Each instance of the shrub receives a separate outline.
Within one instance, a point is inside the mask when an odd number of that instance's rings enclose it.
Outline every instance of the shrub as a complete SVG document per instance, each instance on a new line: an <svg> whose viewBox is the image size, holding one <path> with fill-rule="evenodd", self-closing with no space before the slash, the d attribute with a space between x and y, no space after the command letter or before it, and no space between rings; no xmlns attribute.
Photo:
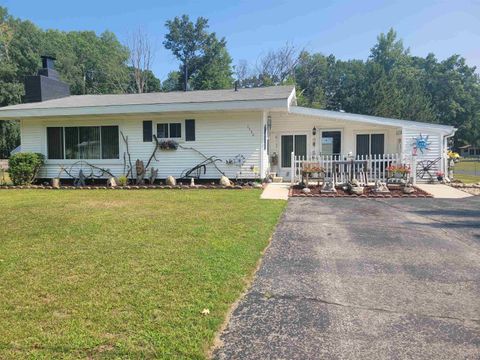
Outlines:
<svg viewBox="0 0 480 360"><path fill-rule="evenodd" d="M37 153L26 152L22 153L17 153L11 156L9 160L9 174L12 181L14 185L27 185L32 183L35 179L41 167L44 163L44 155Z"/></svg>
<svg viewBox="0 0 480 360"><path fill-rule="evenodd" d="M128 180L127 176L123 175L118 177L118 183L120 186L124 186L128 185Z"/></svg>

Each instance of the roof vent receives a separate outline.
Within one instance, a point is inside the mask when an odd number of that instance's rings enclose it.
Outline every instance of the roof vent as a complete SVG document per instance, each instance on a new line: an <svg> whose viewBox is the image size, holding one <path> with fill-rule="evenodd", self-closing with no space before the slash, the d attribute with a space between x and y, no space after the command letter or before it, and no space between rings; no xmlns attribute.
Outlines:
<svg viewBox="0 0 480 360"><path fill-rule="evenodd" d="M54 69L55 58L51 56L42 56L42 68L38 70L37 75L31 76L26 76L25 81L25 95L24 102L28 103L33 102L39 102L59 98L70 96L70 92L69 85L61 81L60 81L58 72Z"/></svg>

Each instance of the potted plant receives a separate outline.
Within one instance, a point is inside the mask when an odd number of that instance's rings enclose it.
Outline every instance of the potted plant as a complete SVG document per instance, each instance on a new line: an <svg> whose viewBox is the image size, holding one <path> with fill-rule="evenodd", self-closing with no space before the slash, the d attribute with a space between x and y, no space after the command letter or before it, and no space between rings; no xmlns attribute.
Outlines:
<svg viewBox="0 0 480 360"><path fill-rule="evenodd" d="M437 171L436 174L437 179L440 183L441 182L444 180L444 172L440 171Z"/></svg>
<svg viewBox="0 0 480 360"><path fill-rule="evenodd" d="M317 173L317 176L321 176L319 175L324 172L324 169L317 163L310 163L306 162L302 167L302 177L304 178L304 182L308 187L308 179L313 176L313 174Z"/></svg>
<svg viewBox="0 0 480 360"><path fill-rule="evenodd" d="M390 165L387 169L389 176L390 177L402 179L406 177L410 172L410 168L406 165Z"/></svg>
<svg viewBox="0 0 480 360"><path fill-rule="evenodd" d="M447 153L447 155L449 159L449 160L453 160L456 164L460 159L460 155L456 152L454 152L450 150Z"/></svg>
<svg viewBox="0 0 480 360"><path fill-rule="evenodd" d="M178 146L179 146L177 142L174 140L164 140L159 143L159 148L162 150L177 150Z"/></svg>
<svg viewBox="0 0 480 360"><path fill-rule="evenodd" d="M61 185L60 180L61 175L64 170L65 172L65 167L62 165L60 165L60 168L57 177L53 178L52 178L51 182L51 186L56 189L60 188Z"/></svg>

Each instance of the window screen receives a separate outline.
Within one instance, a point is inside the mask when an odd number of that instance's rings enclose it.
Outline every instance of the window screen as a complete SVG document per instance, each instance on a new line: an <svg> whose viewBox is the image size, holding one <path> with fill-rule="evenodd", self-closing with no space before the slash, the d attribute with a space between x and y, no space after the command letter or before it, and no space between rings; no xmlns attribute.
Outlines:
<svg viewBox="0 0 480 360"><path fill-rule="evenodd" d="M118 126L102 126L101 129L102 158L103 159L119 159L119 137Z"/></svg>
<svg viewBox="0 0 480 360"><path fill-rule="evenodd" d="M181 123L170 123L170 138L180 138L181 136Z"/></svg>
<svg viewBox="0 0 480 360"><path fill-rule="evenodd" d="M47 139L48 159L119 159L119 130L118 126L85 126L83 127L47 128Z"/></svg>
<svg viewBox="0 0 480 360"><path fill-rule="evenodd" d="M168 124L157 124L157 137L160 138L167 138L169 137Z"/></svg>

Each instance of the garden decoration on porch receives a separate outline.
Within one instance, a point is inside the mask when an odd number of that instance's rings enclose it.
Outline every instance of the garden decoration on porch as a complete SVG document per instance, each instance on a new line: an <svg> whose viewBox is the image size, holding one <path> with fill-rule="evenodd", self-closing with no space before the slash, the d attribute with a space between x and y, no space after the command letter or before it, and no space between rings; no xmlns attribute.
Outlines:
<svg viewBox="0 0 480 360"><path fill-rule="evenodd" d="M426 150L429 150L429 147L431 143L429 141L429 135L424 136L420 133L419 136L414 138L413 149L413 155L417 155L417 151L420 151L423 155Z"/></svg>
<svg viewBox="0 0 480 360"><path fill-rule="evenodd" d="M334 183L332 179L326 179L321 189L321 193L323 193L332 194L337 193Z"/></svg>
<svg viewBox="0 0 480 360"><path fill-rule="evenodd" d="M442 171L437 171L436 174L437 179L440 183L441 182L444 180L444 172Z"/></svg>
<svg viewBox="0 0 480 360"><path fill-rule="evenodd" d="M390 193L390 191L387 186L386 183L384 183L377 179L375 182L375 185L373 189L371 190L375 193L380 194L386 194Z"/></svg>
<svg viewBox="0 0 480 360"><path fill-rule="evenodd" d="M317 185L319 185L320 181L324 180L325 176L325 171L320 165L320 163L316 162L304 162L302 165L302 170L301 168L302 176L302 183L306 186L308 186L309 180L310 179L317 179L318 181Z"/></svg>
<svg viewBox="0 0 480 360"><path fill-rule="evenodd" d="M410 167L406 165L391 165L387 167L388 176L387 179L387 183L393 184L397 183L398 184L405 184L407 180L407 178L411 171Z"/></svg>
<svg viewBox="0 0 480 360"><path fill-rule="evenodd" d="M437 169L436 169L441 159L439 156L438 158L437 158L433 160L424 160L420 161L417 163L416 172L416 177L419 179L424 179L427 175L430 182L434 182L434 174Z"/></svg>

